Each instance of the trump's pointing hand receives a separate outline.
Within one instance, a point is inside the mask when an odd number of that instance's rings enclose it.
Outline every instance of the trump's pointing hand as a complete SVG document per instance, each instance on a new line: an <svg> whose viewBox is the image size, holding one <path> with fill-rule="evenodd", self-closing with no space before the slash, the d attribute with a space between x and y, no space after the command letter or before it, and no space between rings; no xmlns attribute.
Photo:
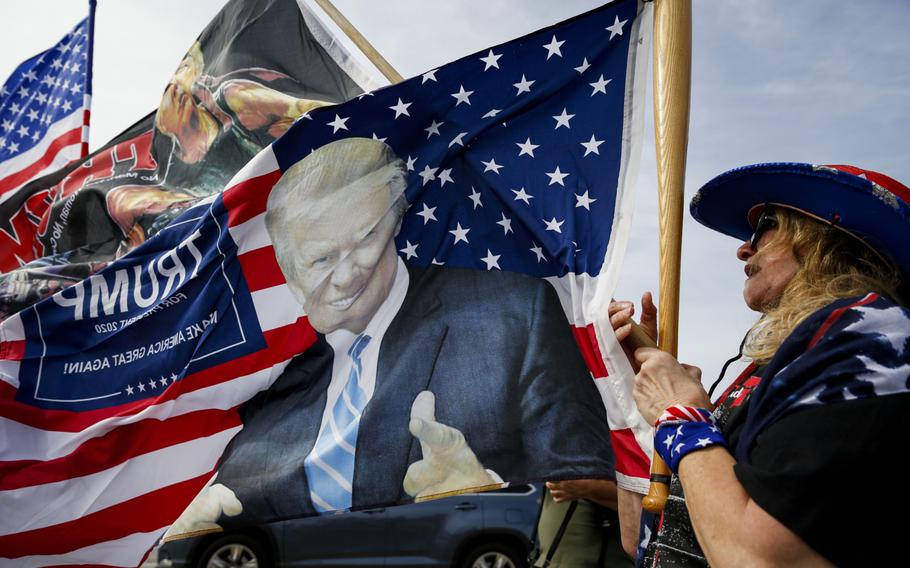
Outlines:
<svg viewBox="0 0 910 568"><path fill-rule="evenodd" d="M214 476L209 485L201 491L177 520L171 526L163 537L164 539L183 534L222 529L216 522L223 512L226 516L235 516L241 513L243 508L233 491L220 483L211 483L215 480Z"/></svg>
<svg viewBox="0 0 910 568"><path fill-rule="evenodd" d="M404 489L411 496L417 498L463 489L483 486L499 482L480 463L459 430L437 422L435 418L435 395L429 391L423 391L416 397L412 406L409 430L420 442L423 459L410 465L403 482Z"/></svg>

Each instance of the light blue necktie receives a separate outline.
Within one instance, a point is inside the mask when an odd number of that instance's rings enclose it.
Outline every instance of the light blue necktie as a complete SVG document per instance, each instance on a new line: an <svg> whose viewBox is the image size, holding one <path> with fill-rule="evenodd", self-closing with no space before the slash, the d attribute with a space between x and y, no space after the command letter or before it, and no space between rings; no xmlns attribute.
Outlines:
<svg viewBox="0 0 910 568"><path fill-rule="evenodd" d="M354 341L347 353L353 364L347 381L341 394L336 400L328 420L321 429L314 448L304 460L304 466L309 485L311 499L316 510L320 512L349 509L352 504L352 485L356 443L360 417L367 402L366 392L360 387L359 382L362 371L360 356L371 340L370 335L360 334Z"/></svg>

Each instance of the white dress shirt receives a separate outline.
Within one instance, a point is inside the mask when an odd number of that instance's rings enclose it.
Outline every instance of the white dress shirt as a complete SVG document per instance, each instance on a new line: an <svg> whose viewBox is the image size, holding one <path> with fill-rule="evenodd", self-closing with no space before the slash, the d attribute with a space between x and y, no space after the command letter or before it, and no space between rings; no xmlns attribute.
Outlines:
<svg viewBox="0 0 910 568"><path fill-rule="evenodd" d="M379 351L383 336L403 303L409 284L408 271L402 260L398 257L395 278L390 292L362 333L370 336L371 340L360 356L362 370L359 379L359 384L366 394L368 400L372 398L375 388ZM336 401L341 394L350 375L353 363L347 353L356 338L361 335L342 329L325 334L326 340L334 351L332 377L328 387L326 406L323 413L320 429L320 434L327 425L328 420Z"/></svg>

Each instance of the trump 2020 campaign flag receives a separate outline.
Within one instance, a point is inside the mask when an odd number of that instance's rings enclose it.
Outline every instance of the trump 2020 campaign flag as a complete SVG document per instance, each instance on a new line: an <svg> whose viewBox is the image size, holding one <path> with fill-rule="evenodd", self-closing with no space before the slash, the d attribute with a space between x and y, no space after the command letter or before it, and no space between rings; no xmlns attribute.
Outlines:
<svg viewBox="0 0 910 568"><path fill-rule="evenodd" d="M16 505L0 527L0 550L12 561L47 562L58 557L96 558L150 546L189 504L171 534L183 534L249 523L404 503L528 480L614 477L631 488L646 474L647 458L635 440L639 417L611 358L625 361L610 331L606 309L628 232L630 188L640 140L644 58L641 53L651 8L635 0L622 0L335 107L313 108L237 174L224 192L195 204L139 247L88 278L0 323L3 389L0 412L12 444L3 452L1 499ZM74 522L94 532L73 531Z"/></svg>
<svg viewBox="0 0 910 568"><path fill-rule="evenodd" d="M78 24L53 47L22 62L0 88L0 203L7 200L20 188L31 180L58 169L73 160L84 157L88 154L88 131L91 96L92 37L95 1L89 1L89 16Z"/></svg>
<svg viewBox="0 0 910 568"><path fill-rule="evenodd" d="M284 308L284 322L305 320L315 337L312 347L289 363L279 378L240 409L243 428L223 454L214 483L201 494L172 528L173 535L336 511L369 509L528 480L615 477L625 487L643 492L647 484L649 426L643 423L631 398L630 372L606 316L630 221L630 184L640 138L642 60L638 48L647 30L648 6L620 1L563 23L473 55L339 106L311 111L237 175L221 198L227 203L244 203L244 214L232 228L250 289Z"/></svg>

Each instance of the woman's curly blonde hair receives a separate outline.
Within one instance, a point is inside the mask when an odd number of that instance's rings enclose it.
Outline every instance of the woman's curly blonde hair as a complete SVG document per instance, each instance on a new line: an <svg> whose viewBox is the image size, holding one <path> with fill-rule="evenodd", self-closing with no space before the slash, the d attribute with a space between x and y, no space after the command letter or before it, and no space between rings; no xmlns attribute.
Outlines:
<svg viewBox="0 0 910 568"><path fill-rule="evenodd" d="M775 207L778 230L764 247L787 247L791 249L800 267L785 288L778 302L765 308L762 316L747 333L743 353L759 365L768 363L781 344L801 322L814 312L836 300L876 292L902 304L899 292L901 285L900 275L896 268L859 240L837 228L783 207Z"/></svg>

